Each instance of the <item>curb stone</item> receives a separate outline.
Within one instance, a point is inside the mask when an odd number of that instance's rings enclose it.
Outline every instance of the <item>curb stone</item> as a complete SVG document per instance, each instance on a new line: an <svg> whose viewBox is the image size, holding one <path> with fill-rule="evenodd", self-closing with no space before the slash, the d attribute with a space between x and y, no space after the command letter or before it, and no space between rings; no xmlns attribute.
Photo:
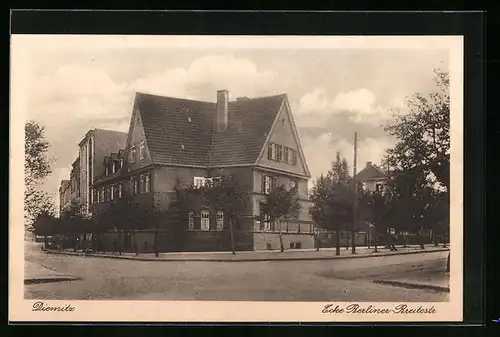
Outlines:
<svg viewBox="0 0 500 337"><path fill-rule="evenodd" d="M449 251L449 248L438 249L419 251L414 251L372 255L368 254L358 255L336 256L334 255L330 256L308 257L289 257L277 258L275 257L261 258L187 258L183 259L179 258L155 258L112 255L89 254L68 252L64 252L45 250L44 251L50 254L57 254L61 255L85 257L106 258L127 260L146 261L169 262L246 262L273 261L294 261L317 260L330 260L343 259L366 258L370 258L399 255L404 255L421 254L438 252Z"/></svg>
<svg viewBox="0 0 500 337"><path fill-rule="evenodd" d="M432 285L413 283L396 281L386 280L374 280L373 283L383 284L402 287L408 288L421 289L428 289L443 292L450 292L450 291L449 287L436 286Z"/></svg>

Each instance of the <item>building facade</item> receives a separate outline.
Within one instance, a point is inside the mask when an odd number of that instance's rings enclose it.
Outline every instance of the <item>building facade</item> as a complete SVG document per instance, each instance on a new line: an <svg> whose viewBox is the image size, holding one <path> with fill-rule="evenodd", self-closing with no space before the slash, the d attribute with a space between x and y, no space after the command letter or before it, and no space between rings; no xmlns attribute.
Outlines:
<svg viewBox="0 0 500 337"><path fill-rule="evenodd" d="M91 215L91 206L93 202L92 197L92 185L94 181L105 174L104 167L102 164L105 156L112 152L124 147L126 142L127 134L122 132L99 129L93 129L88 132L79 144L79 166L78 170L79 176L79 184L78 188L79 194L79 201L83 208L84 214Z"/></svg>
<svg viewBox="0 0 500 337"><path fill-rule="evenodd" d="M69 209L71 202L71 191L70 180L62 180L60 184L59 191L59 213L60 215L65 211Z"/></svg>
<svg viewBox="0 0 500 337"><path fill-rule="evenodd" d="M243 232L249 244L241 249L265 249L277 242L279 233L287 233L285 240L286 248L312 248L314 244L312 219L309 214L308 185L310 176L286 94L256 98L242 98L229 102L229 92L222 90L217 92L217 103L189 100L136 93L126 144L118 150L111 151L100 161L94 161L94 171L100 163L103 174L93 183L93 210L98 213L109 207L110 203L128 194L133 196L134 201L166 209L177 200L177 188L184 186L201 186L229 176L237 180L248 196L248 204L238 217L237 230ZM215 242L228 229L227 216L220 210L211 209L201 201L193 201L182 225L191 237ZM296 189L301 208L299 216L284 223L270 223L261 211L267 195L274 188L281 185L288 189Z"/></svg>
<svg viewBox="0 0 500 337"><path fill-rule="evenodd" d="M361 182L364 190L370 192L377 192L384 193L386 184L387 182L387 178L383 170L369 161L366 164L365 168L359 172L356 176L356 181Z"/></svg>

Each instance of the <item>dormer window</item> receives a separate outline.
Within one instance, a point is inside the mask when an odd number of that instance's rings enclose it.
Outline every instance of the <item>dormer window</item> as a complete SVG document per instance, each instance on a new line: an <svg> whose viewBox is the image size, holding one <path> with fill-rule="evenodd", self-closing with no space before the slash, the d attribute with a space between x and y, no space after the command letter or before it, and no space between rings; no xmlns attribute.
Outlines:
<svg viewBox="0 0 500 337"><path fill-rule="evenodd" d="M109 174L109 167L107 164L105 167L105 175L108 176Z"/></svg>
<svg viewBox="0 0 500 337"><path fill-rule="evenodd" d="M113 175L116 171L116 162L113 162L112 165L112 173Z"/></svg>

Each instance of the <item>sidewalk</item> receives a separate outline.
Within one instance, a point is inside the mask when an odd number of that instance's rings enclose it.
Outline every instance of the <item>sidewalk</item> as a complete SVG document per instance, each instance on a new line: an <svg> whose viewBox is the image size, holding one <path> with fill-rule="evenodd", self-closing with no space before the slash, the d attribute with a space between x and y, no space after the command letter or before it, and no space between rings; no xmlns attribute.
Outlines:
<svg viewBox="0 0 500 337"><path fill-rule="evenodd" d="M398 247L398 251L392 252L388 249L383 248L379 248L379 252L375 253L373 247L369 249L366 247L356 247L356 254L354 255L343 246L340 251L340 256L335 256L335 248L323 248L318 251L315 249L303 249L285 250L283 253L278 250L266 251L238 251L233 256L232 252L184 252L160 253L159 257L155 257L154 253L142 253L138 255L134 253L122 253L121 255L110 253L92 253L87 255L88 257L111 258L145 261L195 261L218 262L269 261L312 260L325 260L374 257L381 256L411 254L417 254L444 251L449 251L449 245L446 249L441 246L437 247L433 245L426 245L424 251L417 246L409 246L405 248ZM46 250L47 253L68 255L75 256L84 256L83 252L75 252L71 249L62 251Z"/></svg>
<svg viewBox="0 0 500 337"><path fill-rule="evenodd" d="M406 288L423 289L428 289L436 291L445 292L449 292L450 282L450 278L449 273L442 271L435 271L425 271L411 275L396 278L386 279L382 279L374 280L375 283L383 284L402 287Z"/></svg>
<svg viewBox="0 0 500 337"><path fill-rule="evenodd" d="M78 278L68 275L57 272L51 269L45 267L37 263L28 261L25 260L25 272L24 285L33 284L54 282L67 281L78 280Z"/></svg>

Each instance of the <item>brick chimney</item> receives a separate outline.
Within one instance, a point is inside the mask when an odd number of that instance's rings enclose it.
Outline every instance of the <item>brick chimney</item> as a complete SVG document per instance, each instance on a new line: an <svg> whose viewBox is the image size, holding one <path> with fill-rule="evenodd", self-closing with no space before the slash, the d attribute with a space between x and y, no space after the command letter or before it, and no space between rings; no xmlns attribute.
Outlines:
<svg viewBox="0 0 500 337"><path fill-rule="evenodd" d="M216 119L216 123L217 131L219 132L224 131L227 129L228 121L228 98L229 94L227 90L220 90L217 92L217 96Z"/></svg>

